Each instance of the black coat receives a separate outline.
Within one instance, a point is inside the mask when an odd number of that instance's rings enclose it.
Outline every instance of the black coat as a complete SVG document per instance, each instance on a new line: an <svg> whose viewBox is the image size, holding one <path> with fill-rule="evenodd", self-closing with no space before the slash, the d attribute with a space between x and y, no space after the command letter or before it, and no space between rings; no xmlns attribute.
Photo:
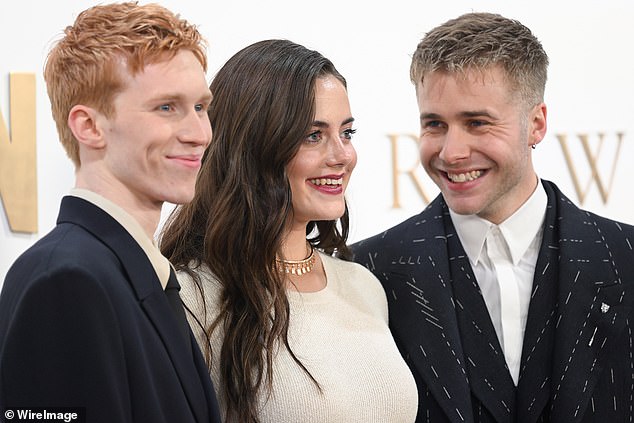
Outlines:
<svg viewBox="0 0 634 423"><path fill-rule="evenodd" d="M74 197L64 197L56 227L24 253L8 271L0 297L0 408L65 407L84 408L88 422L199 422L219 422L218 407L207 369L193 336L189 333L190 350L185 342L158 278L144 251L125 229L103 210L84 200Z"/></svg>

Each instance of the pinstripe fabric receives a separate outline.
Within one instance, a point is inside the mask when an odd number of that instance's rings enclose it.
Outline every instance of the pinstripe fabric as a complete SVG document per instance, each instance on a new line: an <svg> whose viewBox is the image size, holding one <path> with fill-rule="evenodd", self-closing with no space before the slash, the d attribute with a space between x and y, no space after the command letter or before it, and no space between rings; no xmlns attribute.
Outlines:
<svg viewBox="0 0 634 423"><path fill-rule="evenodd" d="M504 362L504 358L470 265L454 229L446 205L440 196L421 213L382 233L353 245L355 260L367 266L381 281L388 296L391 328L400 350L414 373L420 392L418 422L606 422L628 422L633 420L634 388L634 353L631 309L633 300L632 287L634 280L634 227L618 223L578 209L551 182L543 181L549 199L542 245L537 263L522 354L519 384L515 389Z"/></svg>
<svg viewBox="0 0 634 423"><path fill-rule="evenodd" d="M549 202L546 214L541 248L535 268L535 272L523 345L519 384L517 390L517 421L526 422L547 421L548 412L543 413L550 396L550 386L552 362L555 334L555 321L557 317L557 309L559 262L560 249L559 242L559 226L554 223L558 221L557 207L553 207L551 200L556 197L546 184L546 189L549 195ZM538 420L543 415L544 420Z"/></svg>
<svg viewBox="0 0 634 423"><path fill-rule="evenodd" d="M460 335L464 353L464 360L472 394L475 398L474 403L481 403L497 422L512 422L515 405L515 387L507 367L503 352L488 312L478 284L469 263L468 257L464 251L450 219L445 219L445 232L452 235L447 237L447 250L449 254L449 265Z"/></svg>

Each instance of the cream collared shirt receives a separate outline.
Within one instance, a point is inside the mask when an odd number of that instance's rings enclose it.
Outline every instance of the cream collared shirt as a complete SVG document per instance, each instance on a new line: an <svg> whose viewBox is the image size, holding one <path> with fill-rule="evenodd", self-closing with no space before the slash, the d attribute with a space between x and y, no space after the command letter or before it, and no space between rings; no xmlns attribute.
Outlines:
<svg viewBox="0 0 634 423"><path fill-rule="evenodd" d="M78 188L74 188L70 191L70 195L83 199L102 209L126 229L143 250L150 261L158 277L163 289L165 289L170 273L170 264L166 257L162 255L154 240L149 238L139 223L128 213L122 208L116 204L102 196L92 191Z"/></svg>
<svg viewBox="0 0 634 423"><path fill-rule="evenodd" d="M526 324L535 268L543 235L543 226L547 205L547 194L539 182L537 187L529 199L511 216L499 225L497 225L506 243L506 252L511 260L519 297L520 308L519 313L520 319L515 323L523 336ZM502 298L495 269L488 256L485 241L494 224L475 215L459 215L450 210L450 214L460 240L468 257L484 299L500 344L504 347L504 337L501 307ZM505 351L505 358L514 382L518 383L521 354L521 349L513 356L508 356L509 352Z"/></svg>

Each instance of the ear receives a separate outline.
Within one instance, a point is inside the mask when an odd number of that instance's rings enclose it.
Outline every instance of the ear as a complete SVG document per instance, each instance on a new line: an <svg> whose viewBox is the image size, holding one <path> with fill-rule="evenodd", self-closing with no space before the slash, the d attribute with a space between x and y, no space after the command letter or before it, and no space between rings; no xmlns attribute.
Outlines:
<svg viewBox="0 0 634 423"><path fill-rule="evenodd" d="M536 145L545 137L547 129L547 108L544 103L540 103L540 104L534 107L530 113L528 118L529 130L528 138L529 144L534 147Z"/></svg>
<svg viewBox="0 0 634 423"><path fill-rule="evenodd" d="M68 125L71 131L81 146L83 145L91 149L102 149L105 145L105 140L103 134L103 129L101 126L102 117L101 113L91 107L83 105L76 105L71 108L68 117Z"/></svg>

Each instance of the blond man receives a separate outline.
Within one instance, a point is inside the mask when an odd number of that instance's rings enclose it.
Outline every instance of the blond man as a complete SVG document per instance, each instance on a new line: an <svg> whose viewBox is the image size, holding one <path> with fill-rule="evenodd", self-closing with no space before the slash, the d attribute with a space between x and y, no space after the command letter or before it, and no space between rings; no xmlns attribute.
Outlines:
<svg viewBox="0 0 634 423"><path fill-rule="evenodd" d="M548 58L539 40L520 22L491 13L469 13L434 28L421 40L413 56L411 70L420 112L420 162L442 193L422 212L379 235L354 245L357 260L367 265L381 280L388 294L391 330L417 381L419 396L418 422L622 422L631 420L634 390L634 342L631 310L634 299L633 227L578 209L552 182L539 179L533 166L534 148L545 138L548 114L544 99Z"/></svg>

